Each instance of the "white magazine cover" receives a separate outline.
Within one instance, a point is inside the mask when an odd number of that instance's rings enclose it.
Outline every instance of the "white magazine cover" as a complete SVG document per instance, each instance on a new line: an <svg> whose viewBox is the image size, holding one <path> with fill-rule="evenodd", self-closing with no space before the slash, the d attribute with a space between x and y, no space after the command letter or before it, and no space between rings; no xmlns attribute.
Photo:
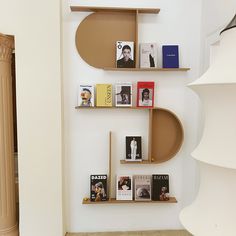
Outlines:
<svg viewBox="0 0 236 236"><path fill-rule="evenodd" d="M156 68L157 66L157 44L155 43L144 43L140 44L140 67L143 68Z"/></svg>
<svg viewBox="0 0 236 236"><path fill-rule="evenodd" d="M93 107L94 105L94 86L92 85L84 85L80 84L79 86L78 97L78 106L85 107Z"/></svg>
<svg viewBox="0 0 236 236"><path fill-rule="evenodd" d="M117 68L133 68L135 67L134 56L134 42L128 41L117 41L116 44L116 64Z"/></svg>
<svg viewBox="0 0 236 236"><path fill-rule="evenodd" d="M116 188L116 200L133 200L132 177L131 175L117 175Z"/></svg>
<svg viewBox="0 0 236 236"><path fill-rule="evenodd" d="M131 107L132 105L132 83L128 83L128 82L126 83L117 83L115 87L116 91L115 92L115 103L117 107Z"/></svg>

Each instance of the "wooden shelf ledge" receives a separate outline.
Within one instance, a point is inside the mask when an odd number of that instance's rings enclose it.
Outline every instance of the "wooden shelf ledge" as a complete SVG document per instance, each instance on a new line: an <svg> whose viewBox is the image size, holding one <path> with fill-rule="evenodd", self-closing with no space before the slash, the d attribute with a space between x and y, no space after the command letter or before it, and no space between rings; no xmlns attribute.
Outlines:
<svg viewBox="0 0 236 236"><path fill-rule="evenodd" d="M131 8L113 7L105 7L87 6L70 6L71 11L74 12L120 12L135 13L138 11L139 13L152 14L157 14L161 11L160 10L159 8Z"/></svg>
<svg viewBox="0 0 236 236"><path fill-rule="evenodd" d="M120 160L120 164L136 164L140 165L145 164L159 164L163 162L164 161L160 162L162 161L151 161L147 160L139 161L132 161Z"/></svg>
<svg viewBox="0 0 236 236"><path fill-rule="evenodd" d="M137 71L141 72L139 71L148 72L170 72L177 71L175 72L182 71L187 71L191 69L189 68L118 68L104 67L106 68L102 68L106 71L134 71L139 72Z"/></svg>
<svg viewBox="0 0 236 236"><path fill-rule="evenodd" d="M141 203L148 204L160 204L177 203L177 201L175 197L169 197L171 198L167 201L142 201L126 200L117 200L113 198L109 200L105 201L100 201L96 202L88 200L84 200L83 199L82 204L143 204Z"/></svg>
<svg viewBox="0 0 236 236"><path fill-rule="evenodd" d="M155 107L151 108L141 107L114 107L116 106L108 107L95 107L97 106L93 107L88 107L76 106L75 109L93 109L91 110L96 109L124 109L139 110L149 110L158 109Z"/></svg>

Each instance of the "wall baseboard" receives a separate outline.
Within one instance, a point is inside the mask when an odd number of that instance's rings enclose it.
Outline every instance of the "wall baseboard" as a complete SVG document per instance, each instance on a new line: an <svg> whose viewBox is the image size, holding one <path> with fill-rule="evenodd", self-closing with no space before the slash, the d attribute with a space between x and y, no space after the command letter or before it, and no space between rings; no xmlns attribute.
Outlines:
<svg viewBox="0 0 236 236"><path fill-rule="evenodd" d="M191 234L184 230L165 230L163 231L143 231L117 232L109 232L91 233L67 233L67 235L65 236L191 236Z"/></svg>

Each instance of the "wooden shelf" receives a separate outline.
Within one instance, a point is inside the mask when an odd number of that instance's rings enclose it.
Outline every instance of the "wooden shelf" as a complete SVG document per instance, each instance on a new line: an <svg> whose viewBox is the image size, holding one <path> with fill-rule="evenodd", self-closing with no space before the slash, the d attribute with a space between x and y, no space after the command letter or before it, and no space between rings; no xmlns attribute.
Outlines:
<svg viewBox="0 0 236 236"><path fill-rule="evenodd" d="M96 109L124 109L139 110L149 110L158 109L155 107L151 108L141 107L114 107L116 106L108 107L88 107L76 106L75 109L93 109L91 110Z"/></svg>
<svg viewBox="0 0 236 236"><path fill-rule="evenodd" d="M71 6L70 8L72 12L120 12L135 13L138 11L139 13L152 14L157 14L161 11L160 10L159 8L129 8L111 7L105 7L87 6Z"/></svg>
<svg viewBox="0 0 236 236"><path fill-rule="evenodd" d="M175 197L170 197L170 200L168 201L142 201L126 200L117 200L113 198L109 199L111 200L105 201L100 201L96 202L88 200L84 200L83 198L82 204L143 204L141 203L148 204L160 204L173 203L177 203L177 201Z"/></svg>
<svg viewBox="0 0 236 236"><path fill-rule="evenodd" d="M158 164L162 162L154 161L145 160L141 161L132 161L120 160L120 164L142 164L140 165L145 164Z"/></svg>
<svg viewBox="0 0 236 236"><path fill-rule="evenodd" d="M169 72L174 71L187 71L191 69L189 68L112 68L106 67L102 69L105 69L103 70L110 71L140 71L153 72L158 71L162 72L169 71Z"/></svg>

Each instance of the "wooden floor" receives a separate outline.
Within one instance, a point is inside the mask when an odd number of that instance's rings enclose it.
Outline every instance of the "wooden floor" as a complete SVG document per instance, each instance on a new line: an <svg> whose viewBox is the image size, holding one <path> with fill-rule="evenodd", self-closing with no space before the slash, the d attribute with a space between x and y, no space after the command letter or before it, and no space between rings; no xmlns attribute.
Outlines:
<svg viewBox="0 0 236 236"><path fill-rule="evenodd" d="M65 236L190 236L192 235L183 230L170 230L166 231L153 231L127 232L115 232L97 233L69 233Z"/></svg>

